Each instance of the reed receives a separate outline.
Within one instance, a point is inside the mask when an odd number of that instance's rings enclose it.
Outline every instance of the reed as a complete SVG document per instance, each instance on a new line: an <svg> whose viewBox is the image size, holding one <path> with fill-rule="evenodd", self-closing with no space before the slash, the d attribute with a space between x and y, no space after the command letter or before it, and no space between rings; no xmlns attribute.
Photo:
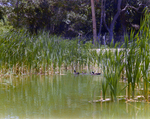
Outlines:
<svg viewBox="0 0 150 119"><path fill-rule="evenodd" d="M60 37L55 36L51 36L47 33L46 32L42 32L37 36L30 36L29 32L24 31L12 32L11 31L6 34L3 34L3 37L2 35L0 41L1 45L0 48L1 52L0 53L0 57L1 67L7 67L7 69L12 68L15 74L16 71L17 73L17 69L21 67L22 70L25 66L27 68L28 72L33 73L43 73L48 71L45 71L51 69L51 72L55 72L57 68L58 69L60 74L64 65L68 67L69 65L69 68L72 64L72 67L76 66L76 67L84 65L82 64L87 64L87 57L89 53L90 52L88 52L92 45L90 43L84 44L81 41L79 44L77 39L73 40L63 39Z"/></svg>
<svg viewBox="0 0 150 119"><path fill-rule="evenodd" d="M149 70L150 56L149 52L150 46L149 47L150 39L150 20L149 22L150 15L146 14L146 16L144 20L145 21L141 23L141 25L139 33L141 40L139 40L140 43L139 44L141 52L141 67L143 82L143 94L146 100L148 99L149 85Z"/></svg>
<svg viewBox="0 0 150 119"><path fill-rule="evenodd" d="M138 89L143 82L144 96L146 100L148 97L149 75L148 71L149 67L149 50L150 28L149 15L146 15L145 19L144 20L141 24L141 26L139 31L135 36L134 32L131 32L130 41L131 42L129 46L129 42L128 37L125 42L126 42L126 51L125 49L126 58L125 56L126 62L126 74L128 81L128 99L130 99L130 85L131 83L132 91L132 97L134 100L135 94L135 85Z"/></svg>
<svg viewBox="0 0 150 119"><path fill-rule="evenodd" d="M107 50L106 48L104 51L102 57L102 63L104 78L102 81L102 85L103 99L105 99L105 96L108 89L107 87L109 86L110 96L112 101L116 101L117 99L118 92L117 85L118 87L118 82L120 79L120 75L122 71L125 73L125 79L129 80L128 81L128 83L123 89L123 91L127 85L128 87L128 99L130 99L132 94L132 99L134 99L136 95L136 89L140 90L143 89L143 93L142 93L146 100L148 100L149 84L149 70L150 56L149 52L150 36L150 23L149 19L150 15L146 15L146 16L144 20L141 24L141 26L139 31L135 36L135 34L132 30L129 39L126 35L125 40L124 49L118 52L117 47L116 50L113 52L111 48ZM126 69L125 70L125 71L122 70Z"/></svg>
<svg viewBox="0 0 150 119"><path fill-rule="evenodd" d="M140 79L139 80L140 76L140 62L141 64L140 54L139 56L140 52L138 49L138 48L135 48L135 46L137 47L136 44L134 43L133 42L129 50L127 50L128 48L125 50L126 54L125 56L126 58L125 62L126 64L125 63L126 71L126 75L128 80L128 84L130 84L131 84L132 90L132 97L134 100L135 88L135 83L139 81ZM130 86L130 85L128 87L128 99L130 99L130 93L131 95L130 89L131 91Z"/></svg>
<svg viewBox="0 0 150 119"><path fill-rule="evenodd" d="M110 49L105 51L104 53L105 59L104 58L103 63L106 63L103 66L103 70L104 76L106 80L107 84L103 83L101 83L106 85L105 87L107 87L108 84L110 89L111 99L113 101L117 101L118 87L118 81L119 83L121 73L124 67L123 58L124 60L122 51L118 52L118 50L116 47L115 52L114 52ZM104 92L106 92L105 89Z"/></svg>

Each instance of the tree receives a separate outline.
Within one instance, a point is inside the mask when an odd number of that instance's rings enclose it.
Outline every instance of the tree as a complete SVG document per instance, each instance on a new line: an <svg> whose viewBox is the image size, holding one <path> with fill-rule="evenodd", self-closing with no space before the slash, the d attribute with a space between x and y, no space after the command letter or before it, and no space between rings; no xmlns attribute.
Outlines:
<svg viewBox="0 0 150 119"><path fill-rule="evenodd" d="M97 31L96 22L95 11L94 0L91 0L91 4L92 16L93 30L93 44L95 44L97 39Z"/></svg>
<svg viewBox="0 0 150 119"><path fill-rule="evenodd" d="M99 28L98 39L100 39L101 35L102 28L103 20L104 14L103 16L104 12L104 9L103 0L101 0L101 15ZM105 43L104 42L104 44L105 44Z"/></svg>
<svg viewBox="0 0 150 119"><path fill-rule="evenodd" d="M97 37L98 25L99 29L98 37L102 36L105 32L109 32L109 37L110 43L113 38L116 40L117 33L118 34L122 35L130 32L131 28L134 28L137 32L140 25L140 21L143 14L142 10L144 9L147 4L147 0L100 0L102 1L96 0L94 6L94 0L89 1L85 0L11 0L7 3L11 3L10 10L6 9L8 17L9 23L15 28L25 28L33 33L37 33L41 30L47 30L51 34L60 35L64 37L70 38L75 37L80 35L85 38L91 39L93 30L93 41L94 45L99 39ZM91 27L93 22L93 28Z"/></svg>
<svg viewBox="0 0 150 119"><path fill-rule="evenodd" d="M117 24L121 24L122 25L122 29L124 35L126 32L127 28L131 29L131 27L137 30L139 29L141 17L144 13L143 11L147 4L144 4L144 2L139 3L135 0L129 0L131 1L125 0L115 0L111 2L109 1L111 0L104 0L104 3L103 0L102 0L101 7L101 21L99 35L100 35L102 24L103 23L109 34L109 42L111 42L114 37L115 30L114 32L114 30L118 29L122 30L119 28L121 26ZM130 10L131 14L129 12ZM114 39L113 42L114 44ZM130 21L129 19L130 17ZM131 19L132 17L132 21Z"/></svg>

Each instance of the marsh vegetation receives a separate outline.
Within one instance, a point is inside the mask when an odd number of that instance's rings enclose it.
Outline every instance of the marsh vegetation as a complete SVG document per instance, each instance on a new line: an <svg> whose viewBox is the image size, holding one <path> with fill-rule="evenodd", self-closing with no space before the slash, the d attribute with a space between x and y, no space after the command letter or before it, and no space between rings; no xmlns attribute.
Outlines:
<svg viewBox="0 0 150 119"><path fill-rule="evenodd" d="M134 99L138 96L145 101L149 101L149 66L150 58L149 53L150 33L150 29L149 15L147 15L144 20L138 33L131 32L130 37L130 41L128 37L125 38L125 42L122 46L120 51L116 43L114 50L110 47L106 49L106 47L100 47L100 51L94 50L96 46L94 46L89 42L84 43L78 39L71 40L60 37L50 35L46 32L42 32L39 34L34 36L23 30L21 31L10 31L0 36L0 71L1 69L0 76L1 80L5 77L10 77L10 75L29 75L33 74L42 75L46 75L63 74L67 72L73 73L74 69L80 72L87 72L89 73L93 71L97 72L101 72L103 77L101 81L102 85L101 87L103 100L107 99L106 95L109 91L109 96L112 101L117 101L119 95L120 97L120 92L125 91L124 95L127 100ZM122 90L118 90L118 85L120 81L126 81L125 85Z"/></svg>
<svg viewBox="0 0 150 119"><path fill-rule="evenodd" d="M95 8L96 16L95 25L97 28L92 27L92 23L91 6L90 1L80 0L42 0L38 1L32 0L12 0L0 2L0 34L0 96L1 94L0 102L1 106L0 117L7 118L92 118L120 118L124 117L129 118L149 118L150 84L150 74L149 70L150 56L150 26L149 1L145 0L134 1L136 0L127 1L117 0L118 1L104 0L96 0L92 8ZM97 30L97 36L91 39L92 35L92 29Z"/></svg>

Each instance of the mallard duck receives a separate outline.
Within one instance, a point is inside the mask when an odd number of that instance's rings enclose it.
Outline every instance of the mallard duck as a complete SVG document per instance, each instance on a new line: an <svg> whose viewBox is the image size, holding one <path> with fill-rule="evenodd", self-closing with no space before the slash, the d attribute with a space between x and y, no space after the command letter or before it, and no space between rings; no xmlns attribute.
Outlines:
<svg viewBox="0 0 150 119"><path fill-rule="evenodd" d="M92 71L91 75L100 75L102 73L94 73L94 71Z"/></svg>
<svg viewBox="0 0 150 119"><path fill-rule="evenodd" d="M75 71L77 70L74 70L74 74L81 74L78 72Z"/></svg>

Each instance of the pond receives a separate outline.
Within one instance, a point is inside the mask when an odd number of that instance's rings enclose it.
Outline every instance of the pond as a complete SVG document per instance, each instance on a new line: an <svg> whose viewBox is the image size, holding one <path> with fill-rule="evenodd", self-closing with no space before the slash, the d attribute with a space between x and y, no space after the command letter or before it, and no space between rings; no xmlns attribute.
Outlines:
<svg viewBox="0 0 150 119"><path fill-rule="evenodd" d="M82 75L76 76L72 74L68 74L64 75L42 76L36 75L26 76L11 78L10 83L4 84L6 83L1 83L0 88L0 117L5 119L9 119L14 118L12 119L33 118L70 118L70 119L74 118L78 118L85 119L83 118L104 119L116 119L129 118L127 119L134 118L140 119L143 118L150 118L150 107L149 103L144 102L132 103L126 103L125 101L119 102L92 103L88 102L96 99L100 99L101 81L102 76ZM122 85L124 84L119 84Z"/></svg>

